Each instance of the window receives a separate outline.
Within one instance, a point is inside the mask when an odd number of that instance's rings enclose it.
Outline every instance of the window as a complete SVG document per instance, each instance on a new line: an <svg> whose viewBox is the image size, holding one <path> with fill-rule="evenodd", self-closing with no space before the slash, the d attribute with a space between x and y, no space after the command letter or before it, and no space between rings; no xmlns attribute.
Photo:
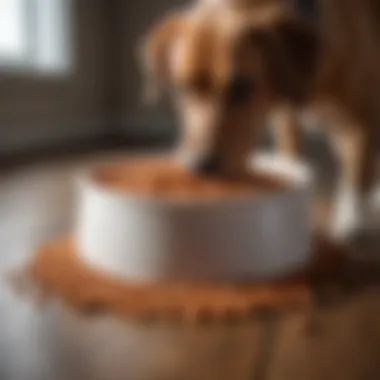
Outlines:
<svg viewBox="0 0 380 380"><path fill-rule="evenodd" d="M53 72L54 73L64 72L68 70L70 65L69 37L70 27L69 8L70 0L0 0L0 68L23 68L29 70L45 73Z"/></svg>

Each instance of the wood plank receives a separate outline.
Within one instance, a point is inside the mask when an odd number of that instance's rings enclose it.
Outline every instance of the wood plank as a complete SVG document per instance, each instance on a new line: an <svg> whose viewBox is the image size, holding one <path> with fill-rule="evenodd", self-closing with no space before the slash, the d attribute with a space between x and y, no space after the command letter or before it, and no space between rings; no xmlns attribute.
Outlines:
<svg viewBox="0 0 380 380"><path fill-rule="evenodd" d="M63 352L69 362L74 362L79 360L82 380L115 380L128 378L128 380L230 380L234 379L249 380L256 378L257 371L261 370L259 363L263 358L260 351L264 341L267 337L267 321L243 325L210 325L204 326L194 325L150 324L146 325L112 317L91 318L82 316L62 306L60 313L60 321Z"/></svg>
<svg viewBox="0 0 380 380"><path fill-rule="evenodd" d="M273 380L330 380L379 380L380 368L380 290L367 290L345 303L325 310L316 310L314 317L316 324L316 329L314 333L306 332L305 327L305 315L301 314L290 316L282 321L271 370L268 379Z"/></svg>

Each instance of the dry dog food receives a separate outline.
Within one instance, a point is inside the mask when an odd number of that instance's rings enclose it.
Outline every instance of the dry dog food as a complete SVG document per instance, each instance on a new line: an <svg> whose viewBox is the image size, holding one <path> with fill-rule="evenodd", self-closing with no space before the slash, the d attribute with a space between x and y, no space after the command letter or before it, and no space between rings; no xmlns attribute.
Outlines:
<svg viewBox="0 0 380 380"><path fill-rule="evenodd" d="M202 198L215 198L234 195L243 195L255 193L261 194L265 192L282 189L286 187L281 180L246 173L235 178L227 178L215 176L200 176L190 173L178 162L173 159L165 158L137 158L102 166L95 175L96 180L106 186L115 189L123 191L129 191L143 195L187 198L191 197Z"/></svg>

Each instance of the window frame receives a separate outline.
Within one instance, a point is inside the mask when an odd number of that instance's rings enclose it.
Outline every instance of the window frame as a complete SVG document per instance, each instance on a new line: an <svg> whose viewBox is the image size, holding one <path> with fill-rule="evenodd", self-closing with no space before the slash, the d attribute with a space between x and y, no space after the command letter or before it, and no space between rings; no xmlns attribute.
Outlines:
<svg viewBox="0 0 380 380"><path fill-rule="evenodd" d="M64 59L63 67L44 69L42 65L38 62L38 45L42 43L42 37L38 35L38 30L37 26L40 21L41 13L39 7L42 7L45 0L23 0L23 16L25 24L22 32L26 40L25 45L25 51L18 56L12 57L0 56L0 75L6 74L9 75L41 77L52 77L57 78L62 77L66 77L71 70L73 65L73 56L72 52L73 48L72 27L69 23L71 18L72 4L72 0L54 0L59 2L64 8L62 12L58 12L61 18L60 22L65 30L62 32L61 41L57 42L61 46L60 56L65 55Z"/></svg>

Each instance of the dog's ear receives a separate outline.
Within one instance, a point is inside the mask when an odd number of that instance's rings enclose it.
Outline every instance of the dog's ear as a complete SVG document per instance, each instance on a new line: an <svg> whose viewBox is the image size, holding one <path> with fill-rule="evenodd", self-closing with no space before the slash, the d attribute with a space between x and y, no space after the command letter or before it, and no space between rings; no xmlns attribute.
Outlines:
<svg viewBox="0 0 380 380"><path fill-rule="evenodd" d="M174 40L179 34L182 29L184 21L184 18L181 14L177 13L168 16L157 25L152 28L140 46L139 52L143 68L143 74L145 78L144 91L143 95L145 102L151 103L157 101L163 89L167 86L170 75L170 53Z"/></svg>
<svg viewBox="0 0 380 380"><path fill-rule="evenodd" d="M256 27L250 34L250 41L259 49L264 60L265 67L270 84L274 93L284 100L296 103L300 103L305 101L309 94L311 82L313 81L316 71L320 49L320 40L316 31L313 27L305 23L298 18L289 16L278 19L271 25L259 28Z"/></svg>

